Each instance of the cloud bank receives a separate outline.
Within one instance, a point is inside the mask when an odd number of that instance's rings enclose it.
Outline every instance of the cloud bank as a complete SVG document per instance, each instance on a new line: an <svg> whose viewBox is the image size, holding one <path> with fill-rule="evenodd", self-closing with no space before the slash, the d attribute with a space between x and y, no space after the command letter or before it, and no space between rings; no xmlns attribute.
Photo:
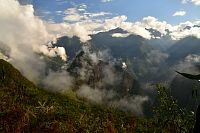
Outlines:
<svg viewBox="0 0 200 133"><path fill-rule="evenodd" d="M62 33L61 36L66 35L70 37L74 36L78 36L82 42L86 42L91 39L90 35L95 34L101 32L105 32L116 28L120 28L128 32L127 34L122 34L118 33L111 36L116 37L126 37L131 34L138 35L139 35L146 39L158 38L159 40L159 37L155 37L148 29L153 29L159 32L160 32L161 36L169 35L173 40L179 40L185 37L190 36L194 36L198 38L199 38L199 31L200 27L194 27L195 25L199 25L199 21L190 22L190 21L178 24L179 25L172 25L168 23L165 21L160 21L156 18L151 16L144 17L142 20L134 22L127 21L127 16L123 15L119 16L113 16L113 14L105 12L100 12L92 13L87 11L87 6L85 5L83 6L82 5L72 8L70 8L64 11L65 16L63 18L65 21L62 23L51 25L50 25L48 29L52 30L53 32ZM183 16L187 13L184 11L178 11L173 14L173 16ZM185 26L191 26L191 28L186 30Z"/></svg>
<svg viewBox="0 0 200 133"><path fill-rule="evenodd" d="M60 47L56 47L52 46L51 42L56 40L55 34L51 34L47 29L47 23L38 17L34 15L34 9L32 5L20 5L18 1L14 0L0 0L0 26L1 24L0 39L1 45L4 45L8 48L3 50L8 52L6 53L9 55L10 61L16 67L27 77L32 81L37 82L41 76L45 71L45 66L44 59L40 58L40 54L51 57L59 56L65 61L67 60L67 56L64 48Z"/></svg>

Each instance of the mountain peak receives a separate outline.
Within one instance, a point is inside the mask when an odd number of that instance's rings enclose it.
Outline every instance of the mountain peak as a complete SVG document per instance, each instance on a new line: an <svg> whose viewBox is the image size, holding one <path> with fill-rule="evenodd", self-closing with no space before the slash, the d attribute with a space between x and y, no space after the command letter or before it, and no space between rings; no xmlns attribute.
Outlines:
<svg viewBox="0 0 200 133"><path fill-rule="evenodd" d="M107 31L111 34L116 33L120 33L124 34L129 33L123 29L118 27L118 28Z"/></svg>

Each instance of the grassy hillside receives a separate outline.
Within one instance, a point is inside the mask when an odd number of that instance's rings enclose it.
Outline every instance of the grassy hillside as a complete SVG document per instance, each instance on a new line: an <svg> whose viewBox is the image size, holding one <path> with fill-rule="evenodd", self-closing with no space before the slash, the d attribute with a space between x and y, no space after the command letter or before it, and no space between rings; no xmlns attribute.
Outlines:
<svg viewBox="0 0 200 133"><path fill-rule="evenodd" d="M97 105L91 105L87 103L72 97L71 95L64 95L52 93L43 90L36 87L33 83L29 81L21 75L19 71L17 70L11 65L3 60L0 60L0 132L80 132L119 132L134 131L135 125L135 121L133 117L128 116L128 114L114 110L115 109L104 108Z"/></svg>
<svg viewBox="0 0 200 133"><path fill-rule="evenodd" d="M157 86L157 93L158 99L156 107L154 110L154 115L150 118L136 118L127 113L114 109L97 105L92 105L82 100L78 99L73 92L64 95L48 92L35 86L35 85L20 74L21 73L11 65L5 61L0 59L0 132L13 132L17 133L26 132L41 133L45 132L56 133L64 132L75 133L95 133L93 132L102 133L125 133L142 132L167 133L192 132L195 120L194 114L184 109L180 108L174 98L169 95L168 89L160 85Z"/></svg>

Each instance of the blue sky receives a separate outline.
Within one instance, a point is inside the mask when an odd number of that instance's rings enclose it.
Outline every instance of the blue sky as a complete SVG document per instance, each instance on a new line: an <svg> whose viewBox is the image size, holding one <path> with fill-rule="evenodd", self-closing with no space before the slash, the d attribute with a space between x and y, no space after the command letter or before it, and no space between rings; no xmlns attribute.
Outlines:
<svg viewBox="0 0 200 133"><path fill-rule="evenodd" d="M64 11L68 8L76 7L79 5L83 4L87 5L87 11L90 12L102 12L100 11L112 13L110 16L126 15L128 17L128 21L138 21L147 16L152 16L156 18L161 21L166 21L171 24L177 24L181 22L190 21L194 21L200 19L200 6L194 4L196 3L189 2L185 4L183 4L181 0L113 0L109 2L102 2L102 0L20 0L26 3L32 3L34 7L36 14L36 15L41 16L45 19L52 19L56 22L61 22L62 20L62 16L56 14L55 12L58 11ZM171 16L177 11L184 11L187 13L183 16Z"/></svg>

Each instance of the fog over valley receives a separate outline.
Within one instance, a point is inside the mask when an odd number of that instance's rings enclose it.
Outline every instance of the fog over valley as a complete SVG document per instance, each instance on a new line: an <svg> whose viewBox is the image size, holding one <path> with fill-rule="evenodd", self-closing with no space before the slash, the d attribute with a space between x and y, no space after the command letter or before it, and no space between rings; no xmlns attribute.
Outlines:
<svg viewBox="0 0 200 133"><path fill-rule="evenodd" d="M45 107L49 109L45 115L44 121L54 115L51 110L55 113L54 123L60 121L55 117L60 116L61 107L63 109L68 106L70 110L75 109L78 113L75 119L76 114L65 114L70 119L62 120L70 122L61 128L56 128L54 126L47 128L50 132L54 132L54 128L59 132L64 131L71 132L109 132L111 129L114 132L152 132L156 131L167 132L186 132L193 131L195 123L195 113L200 100L199 95L199 89L200 85L198 77L200 70L200 16L196 13L200 8L200 0L179 0L175 2L161 1L157 0L148 5L143 0L139 1L105 0L97 0L89 2L84 0L79 1L67 0L40 1L36 0L0 0L0 79L0 86L2 99L6 99L7 92L12 93L20 104L20 106L7 104L8 108L13 108L13 112L20 113L16 111L23 104L25 112L27 112L27 105L33 106L38 105L30 116L31 122L24 127L20 126L19 131L29 132L34 131L43 132L43 127L37 126L39 119L37 110L44 112ZM104 114L107 125L105 129L98 125L91 127L93 125L88 124L91 118L94 123L101 121L101 114L93 120L93 115L86 120L84 117L93 113L93 109L101 112L101 108L105 109L107 108L119 111L119 112ZM5 123L10 118L8 110L0 107L0 115L2 113L2 120L0 124ZM29 94L38 99L33 99L28 103L21 103L19 98L22 95L28 96ZM0 126L0 131L7 132L17 131L17 128L9 126ZM70 104L65 107L65 98L73 99ZM124 122L124 127L116 126L117 124L113 122ZM28 90L33 87L39 88L39 90L34 92L34 89ZM161 126L168 121L168 127ZM76 118L80 123L80 125L76 125ZM119 114L121 121L116 120ZM120 115L121 111L128 114ZM156 121L161 117L161 123ZM56 100L51 105L52 99ZM0 105L5 106L3 101ZM10 90L4 92L8 87ZM167 10L164 4L170 9ZM40 87L43 91L40 93ZM32 104L33 100L37 102ZM52 115L48 114L50 110ZM190 124L185 124L190 121ZM90 113L87 114L88 109ZM135 125L133 123L140 123ZM47 124L46 127L51 126Z"/></svg>

